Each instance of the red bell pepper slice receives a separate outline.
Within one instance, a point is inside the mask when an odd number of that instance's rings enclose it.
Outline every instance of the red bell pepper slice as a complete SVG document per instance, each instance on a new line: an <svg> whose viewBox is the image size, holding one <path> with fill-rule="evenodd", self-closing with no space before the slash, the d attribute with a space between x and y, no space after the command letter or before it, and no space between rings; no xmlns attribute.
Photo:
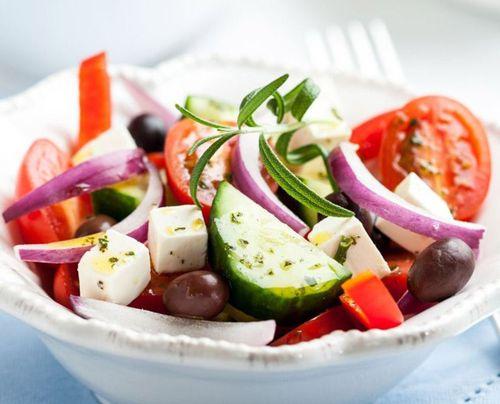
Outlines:
<svg viewBox="0 0 500 404"><path fill-rule="evenodd" d="M84 60L80 65L79 74L79 93L80 115L80 125L77 149L81 147L86 143L111 127L111 103L110 80L107 71L106 54L103 52Z"/></svg>
<svg viewBox="0 0 500 404"><path fill-rule="evenodd" d="M147 154L148 159L155 165L158 170L162 170L165 169L165 160L164 153L162 152L152 152Z"/></svg>
<svg viewBox="0 0 500 404"><path fill-rule="evenodd" d="M395 327L401 324L404 320L403 316L392 296L381 280L370 271L366 271L345 282L342 286L344 293L340 298L344 307L351 316L362 324L368 329L378 328L379 329L387 329Z"/></svg>
<svg viewBox="0 0 500 404"><path fill-rule="evenodd" d="M336 306L329 309L310 320L297 327L272 343L271 346L290 345L312 340L337 330L347 331L353 329L359 329L349 316L345 311L342 306Z"/></svg>

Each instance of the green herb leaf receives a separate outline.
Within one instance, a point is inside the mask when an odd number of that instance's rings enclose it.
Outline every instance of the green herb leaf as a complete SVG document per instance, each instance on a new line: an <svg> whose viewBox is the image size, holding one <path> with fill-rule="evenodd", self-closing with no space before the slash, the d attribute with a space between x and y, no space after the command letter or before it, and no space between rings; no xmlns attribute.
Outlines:
<svg viewBox="0 0 500 404"><path fill-rule="evenodd" d="M318 195L306 185L285 166L269 145L264 135L262 133L259 138L259 148L262 160L268 172L281 187L286 192L292 197L304 205L326 216L349 217L353 216L353 212L334 204Z"/></svg>
<svg viewBox="0 0 500 404"><path fill-rule="evenodd" d="M328 152L321 145L317 144L308 144L295 149L287 153L286 158L287 162L294 165L302 165L319 156L324 157L327 161ZM328 166L328 162L326 162L326 166Z"/></svg>
<svg viewBox="0 0 500 404"><path fill-rule="evenodd" d="M279 92L277 92L277 91L273 93L273 98L276 102L276 111L277 123L281 123L284 117L285 111L285 104L284 99Z"/></svg>
<svg viewBox="0 0 500 404"><path fill-rule="evenodd" d="M224 134L218 134L210 136L209 136L199 139L193 143L193 144L188 150L188 155L192 155L200 146L207 142L220 138Z"/></svg>
<svg viewBox="0 0 500 404"><path fill-rule="evenodd" d="M293 131L285 132L278 137L275 147L278 154L286 160L289 144L293 135L295 134L296 130Z"/></svg>
<svg viewBox="0 0 500 404"><path fill-rule="evenodd" d="M252 99L255 94L260 89L255 89L245 96L242 100L239 107L240 111L244 108L247 103ZM251 116L246 120L245 124L248 126L252 127L256 127L258 126L256 122L254 120L252 116Z"/></svg>
<svg viewBox="0 0 500 404"><path fill-rule="evenodd" d="M353 236L348 237L344 236L342 236L335 254L334 259L341 264L344 264L346 259L346 255L348 250L351 246L356 244L356 238Z"/></svg>
<svg viewBox="0 0 500 404"><path fill-rule="evenodd" d="M246 100L244 99L240 107L240 111L237 119L237 123L239 128L245 124L248 124L248 119L252 117L253 113L277 90L282 86L289 76L290 75L286 74L271 82L262 88L258 89L247 95Z"/></svg>
<svg viewBox="0 0 500 404"><path fill-rule="evenodd" d="M292 105L296 97L300 91L304 84L307 79L305 79L283 96L283 98L285 105L285 113L290 111ZM274 99L270 99L266 105L269 110L275 115L277 115L277 101Z"/></svg>
<svg viewBox="0 0 500 404"><path fill-rule="evenodd" d="M296 96L291 107L291 112L294 117L299 121L301 121L304 115L309 108L318 96L320 92L320 88L309 78L304 81L300 90Z"/></svg>
<svg viewBox="0 0 500 404"><path fill-rule="evenodd" d="M223 146L227 141L238 134L238 133L231 132L231 133L224 134L212 144L211 144L199 159L193 170L191 174L190 183L190 193L193 200L197 206L201 208L201 205L197 197L197 190L201 175L206 165L219 148Z"/></svg>
<svg viewBox="0 0 500 404"><path fill-rule="evenodd" d="M329 167L328 156L327 150L319 144L311 144L300 147L289 152L288 149L291 139L296 131L290 131L280 135L276 143L276 150L281 157L289 164L298 165L304 164L320 155L322 159L328 176L328 178L334 192L338 192L339 188L333 176Z"/></svg>
<svg viewBox="0 0 500 404"><path fill-rule="evenodd" d="M178 104L174 105L178 111L179 110L183 116L191 119L205 126L223 130L229 130L233 129L230 126L224 125L207 120L196 115L191 112Z"/></svg>

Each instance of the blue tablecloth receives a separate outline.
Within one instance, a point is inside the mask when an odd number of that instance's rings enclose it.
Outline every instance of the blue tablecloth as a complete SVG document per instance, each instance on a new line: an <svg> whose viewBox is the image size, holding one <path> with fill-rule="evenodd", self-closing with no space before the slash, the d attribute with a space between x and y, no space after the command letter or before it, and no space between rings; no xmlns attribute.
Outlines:
<svg viewBox="0 0 500 404"><path fill-rule="evenodd" d="M376 404L396 403L500 403L500 342L489 320L486 320L464 334L440 345L434 352L420 367L386 395L378 400ZM92 394L72 378L52 357L45 347L30 328L18 321L0 313L0 403L95 403Z"/></svg>

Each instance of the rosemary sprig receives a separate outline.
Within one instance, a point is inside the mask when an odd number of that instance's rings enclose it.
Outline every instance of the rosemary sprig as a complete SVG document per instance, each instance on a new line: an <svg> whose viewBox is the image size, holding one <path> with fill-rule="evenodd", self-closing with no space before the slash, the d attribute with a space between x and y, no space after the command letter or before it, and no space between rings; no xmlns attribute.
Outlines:
<svg viewBox="0 0 500 404"><path fill-rule="evenodd" d="M193 199L195 203L198 207L201 207L200 203L197 197L197 190L200 178L206 165L211 158L223 144L233 137L237 135L237 133L228 133L226 134L222 134L215 142L211 144L199 159L193 170L191 174L190 185L190 192Z"/></svg>
<svg viewBox="0 0 500 404"><path fill-rule="evenodd" d="M259 107L283 85L290 75L286 74L282 76L263 87L259 89L255 90L246 97L246 102L242 102L237 120L238 128L241 128L248 120ZM256 126L252 119L252 126Z"/></svg>
<svg viewBox="0 0 500 404"><path fill-rule="evenodd" d="M318 195L288 169L280 160L269 145L264 135L262 133L259 138L259 148L262 160L271 177L293 198L305 205L326 216L348 217L353 216L353 212L337 205Z"/></svg>
<svg viewBox="0 0 500 404"><path fill-rule="evenodd" d="M236 135L252 133L260 135L259 142L259 149L263 163L269 173L280 186L291 196L303 204L326 216L353 216L352 212L334 204L319 196L290 171L267 143L266 135L281 134L277 142L276 148L278 153L288 164L302 164L316 157L321 156L326 166L333 189L339 190L328 168L327 157L328 153L322 146L315 144L306 145L292 151L288 151L290 140L295 132L309 124L322 122L303 122L302 118L317 97L320 90L311 79L305 79L289 92L283 96L278 91L288 78L288 73L255 90L245 96L240 104L237 122L237 128L203 119L180 105L175 106L184 116L204 125L216 129L218 133L198 140L191 147L187 153L192 154L202 145L208 142L213 142L200 157L191 174L190 185L190 193L196 205L200 206L197 194L200 178L206 165L219 148ZM253 118L255 111L267 101L267 106L276 117L277 124L269 126L258 125ZM284 116L288 111L296 118L297 122L282 124Z"/></svg>
<svg viewBox="0 0 500 404"><path fill-rule="evenodd" d="M299 165L304 164L313 159L319 156L321 157L326 168L327 176L333 191L338 193L339 188L329 168L328 157L328 152L324 147L319 144L308 144L288 152L288 150L291 139L296 132L297 131L290 131L280 135L276 143L276 152L288 163L294 165Z"/></svg>

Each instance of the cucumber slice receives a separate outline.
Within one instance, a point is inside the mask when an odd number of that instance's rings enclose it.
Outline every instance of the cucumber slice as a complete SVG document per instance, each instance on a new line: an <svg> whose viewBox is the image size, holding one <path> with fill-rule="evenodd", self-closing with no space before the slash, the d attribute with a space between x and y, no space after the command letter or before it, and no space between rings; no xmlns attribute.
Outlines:
<svg viewBox="0 0 500 404"><path fill-rule="evenodd" d="M92 193L92 202L95 214L105 214L112 217L118 221L122 220L135 210L145 195L147 187L147 175L138 177L119 183L108 188L104 188Z"/></svg>
<svg viewBox="0 0 500 404"><path fill-rule="evenodd" d="M246 313L260 319L274 319L283 324L294 324L306 319L332 304L338 293L340 286L351 274L347 269L296 233L268 212L226 182L221 182L212 206L210 235L211 245L209 250L212 267L220 270L230 283L231 289L231 304Z"/></svg>
<svg viewBox="0 0 500 404"><path fill-rule="evenodd" d="M218 100L209 97L196 95L191 95L186 98L185 104L185 108L197 115L205 119L220 122L235 122L238 114L238 109L234 105Z"/></svg>

